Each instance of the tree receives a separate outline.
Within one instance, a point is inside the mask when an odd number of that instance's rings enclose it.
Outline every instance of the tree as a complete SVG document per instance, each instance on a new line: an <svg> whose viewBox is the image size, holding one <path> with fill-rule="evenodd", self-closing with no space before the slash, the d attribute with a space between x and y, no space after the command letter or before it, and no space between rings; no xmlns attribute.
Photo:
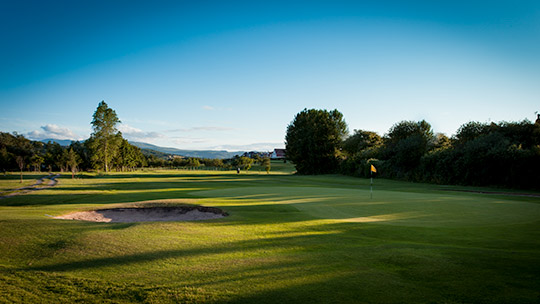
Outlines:
<svg viewBox="0 0 540 304"><path fill-rule="evenodd" d="M462 145L475 139L481 136L489 133L489 125L479 122L469 122L459 127L457 132L455 136L454 140L457 144Z"/></svg>
<svg viewBox="0 0 540 304"><path fill-rule="evenodd" d="M19 167L20 171L20 183L24 182L23 181L23 170L25 163L24 157L20 155L17 155L16 158L16 162Z"/></svg>
<svg viewBox="0 0 540 304"><path fill-rule="evenodd" d="M80 162L77 166L79 170L86 170L91 169L92 166L91 161L91 156L90 151L87 146L86 142L83 142L75 141L70 144L69 149L73 149L76 154L80 157Z"/></svg>
<svg viewBox="0 0 540 304"><path fill-rule="evenodd" d="M363 158L371 158L375 156L377 148L383 145L382 139L377 133L369 131L359 130L354 130L354 134L343 141L343 150L350 156L356 155L356 154L364 152L364 154L370 154ZM367 151L369 148L369 153Z"/></svg>
<svg viewBox="0 0 540 304"><path fill-rule="evenodd" d="M123 171L132 169L140 165L144 165L146 162L144 156L139 148L130 144L127 140L122 138L120 142L119 150L114 160L114 165L119 168Z"/></svg>
<svg viewBox="0 0 540 304"><path fill-rule="evenodd" d="M49 141L45 146L44 151L45 149L44 162L45 166L51 171L56 170L62 170L64 166L63 160L64 152L65 148L64 148L57 143Z"/></svg>
<svg viewBox="0 0 540 304"><path fill-rule="evenodd" d="M433 138L431 145L434 150L440 150L449 149L451 146L451 141L445 134L441 133L437 133Z"/></svg>
<svg viewBox="0 0 540 304"><path fill-rule="evenodd" d="M308 110L306 109L297 114L291 124L287 127L286 142L287 158L293 162L299 174L322 174L336 172L337 168L342 141L348 132L346 123L343 119L343 115L337 110L330 111L313 109Z"/></svg>
<svg viewBox="0 0 540 304"><path fill-rule="evenodd" d="M266 157L262 159L262 163L261 163L262 165L265 169L267 173L268 174L269 174L271 167L271 162L269 157Z"/></svg>
<svg viewBox="0 0 540 304"><path fill-rule="evenodd" d="M65 157L66 163L66 165L70 170L72 174L72 179L74 179L74 175L77 170L79 164L81 163L81 159L79 155L75 152L73 148L70 148L66 153Z"/></svg>
<svg viewBox="0 0 540 304"><path fill-rule="evenodd" d="M5 174L7 169L9 169L9 164L10 166L11 159L13 156L12 154L8 152L7 148L4 146L0 148L0 167L4 173Z"/></svg>
<svg viewBox="0 0 540 304"><path fill-rule="evenodd" d="M30 158L30 164L34 167L34 171L42 172L41 171L41 166L44 161L44 159L41 155L35 154Z"/></svg>
<svg viewBox="0 0 540 304"><path fill-rule="evenodd" d="M242 156L235 156L233 160L233 166L237 168L243 169L247 171L250 169L254 161L254 160L248 157Z"/></svg>
<svg viewBox="0 0 540 304"><path fill-rule="evenodd" d="M107 173L110 169L110 165L118 150L121 140L121 133L117 130L116 126L120 121L115 111L109 107L104 101L101 101L93 115L93 119L91 123L94 131L91 136L90 141L90 146L92 150L92 160L96 167L102 166Z"/></svg>
<svg viewBox="0 0 540 304"><path fill-rule="evenodd" d="M201 166L201 164L199 160L200 159L194 158L189 158L187 162L187 166L190 167L197 167Z"/></svg>
<svg viewBox="0 0 540 304"><path fill-rule="evenodd" d="M384 148L381 157L385 160L388 167L385 171L388 177L409 178L407 179L416 180L421 177L421 173L417 169L420 165L423 156L434 147L433 143L435 142L434 135L430 124L423 120L418 122L412 121L402 121L393 125L384 138Z"/></svg>

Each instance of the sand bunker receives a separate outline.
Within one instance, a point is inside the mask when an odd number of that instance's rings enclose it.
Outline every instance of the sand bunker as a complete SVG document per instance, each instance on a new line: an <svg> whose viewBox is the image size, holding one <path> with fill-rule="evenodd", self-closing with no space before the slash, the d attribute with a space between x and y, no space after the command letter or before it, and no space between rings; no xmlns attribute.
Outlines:
<svg viewBox="0 0 540 304"><path fill-rule="evenodd" d="M88 221L99 222L119 222L123 223L157 221L192 221L216 219L229 215L227 213L217 208L198 206L180 206L176 207L127 208L104 209L92 211L80 212L54 217L57 219L64 219Z"/></svg>

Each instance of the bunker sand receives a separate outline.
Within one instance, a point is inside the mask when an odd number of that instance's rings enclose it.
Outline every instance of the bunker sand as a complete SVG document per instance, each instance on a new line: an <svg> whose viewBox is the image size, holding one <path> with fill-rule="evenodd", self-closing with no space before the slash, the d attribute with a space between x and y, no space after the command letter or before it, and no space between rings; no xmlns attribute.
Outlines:
<svg viewBox="0 0 540 304"><path fill-rule="evenodd" d="M75 220L98 222L127 223L157 221L193 221L217 219L227 216L228 214L220 209L211 207L197 206L181 206L177 207L159 207L137 208L124 208L104 209L91 211L77 212L55 217L56 219Z"/></svg>

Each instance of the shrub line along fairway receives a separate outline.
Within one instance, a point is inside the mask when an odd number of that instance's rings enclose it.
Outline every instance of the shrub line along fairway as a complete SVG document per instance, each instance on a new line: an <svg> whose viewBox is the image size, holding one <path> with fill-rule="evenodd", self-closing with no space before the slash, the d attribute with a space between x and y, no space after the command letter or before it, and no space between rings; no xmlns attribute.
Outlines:
<svg viewBox="0 0 540 304"><path fill-rule="evenodd" d="M498 195L440 190L440 186L379 179L375 183L373 200L369 198L369 180L334 175L310 176L225 172L160 170L152 172L115 173L103 176L84 174L78 180L62 174L58 186L0 200L0 301L13 303L46 302L130 303L139 302L166 303L435 303L536 303L540 296L540 199L536 197ZM174 206L181 205L216 207L228 213L228 217L208 221L173 222L101 223L57 220L44 215L56 216L72 212L114 208ZM466 190L490 191L493 189L471 188Z"/></svg>

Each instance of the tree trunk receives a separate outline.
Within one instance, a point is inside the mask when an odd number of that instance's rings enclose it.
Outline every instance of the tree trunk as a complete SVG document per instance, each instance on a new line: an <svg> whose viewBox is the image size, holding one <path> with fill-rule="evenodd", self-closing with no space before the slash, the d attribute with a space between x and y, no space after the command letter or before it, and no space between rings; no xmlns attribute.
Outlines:
<svg viewBox="0 0 540 304"><path fill-rule="evenodd" d="M105 168L106 174L109 170L108 165L108 143L106 140L105 145L104 156L105 164Z"/></svg>

